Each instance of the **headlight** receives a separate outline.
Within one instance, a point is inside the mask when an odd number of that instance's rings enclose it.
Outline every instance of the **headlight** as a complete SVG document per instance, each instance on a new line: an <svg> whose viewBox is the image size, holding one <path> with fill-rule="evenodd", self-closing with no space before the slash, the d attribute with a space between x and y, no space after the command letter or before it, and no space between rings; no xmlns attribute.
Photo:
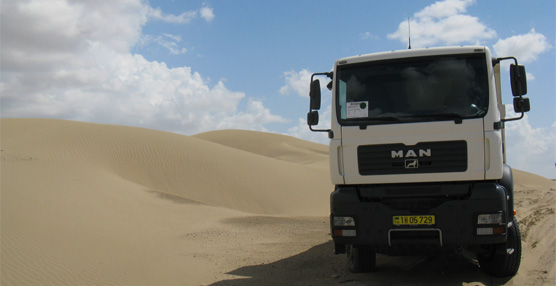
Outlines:
<svg viewBox="0 0 556 286"><path fill-rule="evenodd" d="M354 227L355 225L355 221L353 217L333 217L333 226L340 227Z"/></svg>

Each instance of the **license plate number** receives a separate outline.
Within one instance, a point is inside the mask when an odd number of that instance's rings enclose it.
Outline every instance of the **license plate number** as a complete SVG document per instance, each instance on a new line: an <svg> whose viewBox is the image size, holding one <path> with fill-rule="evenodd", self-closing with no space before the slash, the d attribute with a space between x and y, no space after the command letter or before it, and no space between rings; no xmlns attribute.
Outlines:
<svg viewBox="0 0 556 286"><path fill-rule="evenodd" d="M434 225L435 223L435 216L433 215L413 215L411 216L393 216L393 225L399 226L408 225Z"/></svg>

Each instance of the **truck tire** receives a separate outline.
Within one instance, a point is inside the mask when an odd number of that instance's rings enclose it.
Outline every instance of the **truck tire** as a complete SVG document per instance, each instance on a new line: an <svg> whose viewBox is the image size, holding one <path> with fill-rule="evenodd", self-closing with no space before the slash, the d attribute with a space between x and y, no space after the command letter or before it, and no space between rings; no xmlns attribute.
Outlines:
<svg viewBox="0 0 556 286"><path fill-rule="evenodd" d="M372 249L363 247L348 245L346 251L348 258L348 267L351 273L361 273L374 272L376 269L376 252Z"/></svg>
<svg viewBox="0 0 556 286"><path fill-rule="evenodd" d="M514 276L517 272L519 268L521 259L521 237L518 223L515 217L512 217L512 225L508 230L507 242L502 245L505 249L513 249L513 253L509 254L496 253L496 246L491 246L488 253L482 254L478 254L477 256L480 267L484 269L489 274L496 277L503 277Z"/></svg>

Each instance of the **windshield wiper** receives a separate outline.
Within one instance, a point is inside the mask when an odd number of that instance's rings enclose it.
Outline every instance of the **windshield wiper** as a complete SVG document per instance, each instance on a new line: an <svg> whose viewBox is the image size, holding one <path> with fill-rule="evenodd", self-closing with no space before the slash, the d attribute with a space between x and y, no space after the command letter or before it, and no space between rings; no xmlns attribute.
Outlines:
<svg viewBox="0 0 556 286"><path fill-rule="evenodd" d="M463 118L460 114L454 113L440 113L436 114L428 114L408 115L402 116L400 117L409 118L444 118L453 119L456 124L461 124L463 120Z"/></svg>
<svg viewBox="0 0 556 286"><path fill-rule="evenodd" d="M370 118L365 118L366 121L376 121L393 122L399 122L401 118L397 117L372 117ZM361 123L363 124L359 124L359 128L362 130L366 129L368 125L371 125L368 123Z"/></svg>
<svg viewBox="0 0 556 286"><path fill-rule="evenodd" d="M400 121L400 118L398 117L372 117L370 118L365 118L365 120L374 121L396 121L394 122Z"/></svg>

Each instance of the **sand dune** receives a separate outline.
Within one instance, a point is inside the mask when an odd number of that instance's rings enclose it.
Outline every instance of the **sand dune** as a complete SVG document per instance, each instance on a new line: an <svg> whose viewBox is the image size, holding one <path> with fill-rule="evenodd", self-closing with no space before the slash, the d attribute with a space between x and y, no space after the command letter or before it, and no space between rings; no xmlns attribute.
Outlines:
<svg viewBox="0 0 556 286"><path fill-rule="evenodd" d="M324 145L316 144L307 141L303 141L293 137L269 133L262 134L258 132L243 130L222 130L198 134L193 137L209 141L237 149L267 157L305 165L314 165L315 167L328 168L328 147Z"/></svg>
<svg viewBox="0 0 556 286"><path fill-rule="evenodd" d="M4 119L2 123L2 131L6 139L3 156L14 161L21 157L29 157L31 161L51 162L54 167L93 168L95 172L103 172L154 191L170 194L208 205L219 206L257 214L308 215L321 215L326 213L328 196L331 186L329 180L321 180L328 170L322 166L306 166L312 156L322 161L326 147L279 135L254 133L246 135L239 131L237 137L258 142L256 136L264 138L262 145L252 144L252 152L200 139L205 136L191 137L146 129L55 120L16 120ZM273 148L274 155L286 158L295 158L297 154L305 154L300 163L293 160L275 160L278 158L258 155L258 151L264 150L265 141L272 141L276 138L286 137L285 142L295 142L284 148ZM305 146L317 146L311 150Z"/></svg>
<svg viewBox="0 0 556 286"><path fill-rule="evenodd" d="M406 258L378 257L379 274L356 275L346 272L344 257L333 256L328 233L328 201L332 186L329 181L327 147L282 135L238 130L217 131L187 136L139 128L45 119L1 119L0 124L1 174L1 285L209 285L360 285L412 284L416 281L438 285L550 285L556 282L555 243L555 181L515 170L516 204L524 238L524 252L521 270L512 280L494 280L481 272L474 263L462 258Z"/></svg>

